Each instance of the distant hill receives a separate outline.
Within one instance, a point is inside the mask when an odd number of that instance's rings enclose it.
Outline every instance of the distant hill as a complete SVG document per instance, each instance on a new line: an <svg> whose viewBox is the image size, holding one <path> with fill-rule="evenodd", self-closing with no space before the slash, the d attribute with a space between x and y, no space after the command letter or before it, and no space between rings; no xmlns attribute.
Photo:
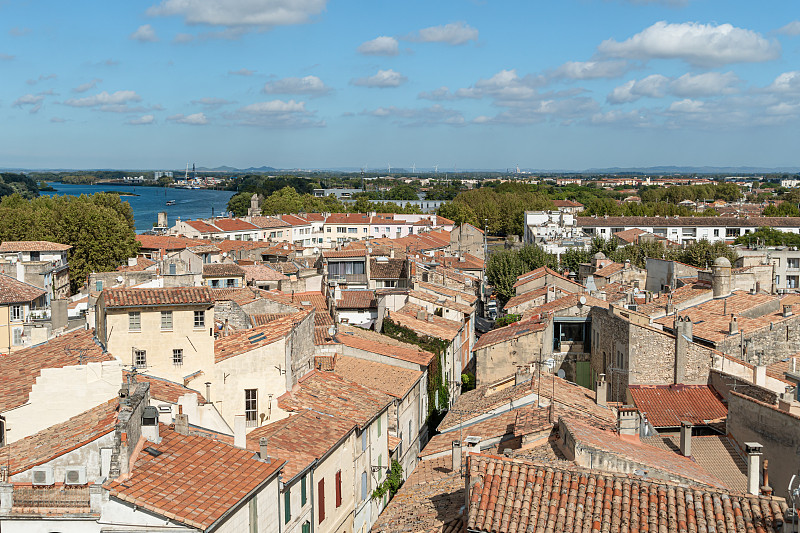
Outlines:
<svg viewBox="0 0 800 533"><path fill-rule="evenodd" d="M655 166L651 167L629 167L593 168L583 171L583 173L610 174L630 173L653 174L727 174L732 175L755 174L796 173L800 171L800 167L777 167L773 168L765 167L750 167L746 166L732 167L722 167L704 166L700 167L686 166Z"/></svg>
<svg viewBox="0 0 800 533"><path fill-rule="evenodd" d="M245 169L241 169L233 167L227 166L220 166L212 168L203 167L199 167L195 170L200 171L210 172L241 173L257 173L274 172L279 170L273 167L264 166L258 167L250 167Z"/></svg>

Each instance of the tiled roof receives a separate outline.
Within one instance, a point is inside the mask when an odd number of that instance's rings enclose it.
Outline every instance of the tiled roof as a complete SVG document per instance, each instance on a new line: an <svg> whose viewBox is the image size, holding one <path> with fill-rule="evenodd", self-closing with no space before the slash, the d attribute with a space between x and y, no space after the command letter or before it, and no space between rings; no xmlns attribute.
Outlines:
<svg viewBox="0 0 800 533"><path fill-rule="evenodd" d="M410 290L408 294L411 297L415 298L444 307L458 311L468 315L472 314L475 310L475 308L469 305L457 302L451 299L446 298L443 296L438 296L429 292L414 290Z"/></svg>
<svg viewBox="0 0 800 533"><path fill-rule="evenodd" d="M402 441L400 438L393 436L390 434L391 435L387 435L388 447L388 448L390 452L394 452L398 447Z"/></svg>
<svg viewBox="0 0 800 533"><path fill-rule="evenodd" d="M592 275L595 277L600 277L607 278L621 271L625 268L623 264L614 262L596 270Z"/></svg>
<svg viewBox="0 0 800 533"><path fill-rule="evenodd" d="M583 204L574 201L568 200L552 200L552 202L557 208L560 207L583 207Z"/></svg>
<svg viewBox="0 0 800 533"><path fill-rule="evenodd" d="M484 268L484 261L478 257L468 253L464 253L459 257L446 257L448 256L437 257L438 260L446 267L462 270L479 270Z"/></svg>
<svg viewBox="0 0 800 533"><path fill-rule="evenodd" d="M408 328L419 334L444 340L450 342L458 335L461 328L461 323L455 323L459 327L453 327L427 320L418 319L415 315L405 313L400 310L388 313L386 318L401 326Z"/></svg>
<svg viewBox="0 0 800 533"><path fill-rule="evenodd" d="M789 357L768 365L766 369L767 376L783 381L787 381L785 373L792 371L792 358ZM795 372L800 366L800 354L796 354L791 357L795 358Z"/></svg>
<svg viewBox="0 0 800 533"><path fill-rule="evenodd" d="M202 245L194 246L187 248L190 252L197 254L204 253L219 253L220 249L215 245L211 244Z"/></svg>
<svg viewBox="0 0 800 533"><path fill-rule="evenodd" d="M577 286L581 286L580 284L545 266L539 268L520 275L517 279L513 286L514 287L520 286L533 280L538 279L546 275L550 275L561 279Z"/></svg>
<svg viewBox="0 0 800 533"><path fill-rule="evenodd" d="M288 261L280 261L282 262L270 263L270 268L271 268L286 275L289 274L294 274L299 272L299 267L294 262Z"/></svg>
<svg viewBox="0 0 800 533"><path fill-rule="evenodd" d="M184 222L194 229L201 233L218 233L220 229L216 227L201 220L188 220Z"/></svg>
<svg viewBox="0 0 800 533"><path fill-rule="evenodd" d="M336 304L338 308L347 309L360 309L377 308L377 302L374 291L368 290L343 290L341 293L341 299L337 300Z"/></svg>
<svg viewBox="0 0 800 533"><path fill-rule="evenodd" d="M218 363L237 355L249 352L277 341L290 333L294 327L308 315L311 311L306 310L285 316L272 321L263 326L258 326L251 329L238 331L227 336L216 339L214 344L215 354L215 362Z"/></svg>
<svg viewBox="0 0 800 533"><path fill-rule="evenodd" d="M0 304L7 304L31 302L45 294L45 290L27 283L19 281L11 277L4 274L0 274Z"/></svg>
<svg viewBox="0 0 800 533"><path fill-rule="evenodd" d="M538 316L527 320L517 322L501 328L495 329L483 334L473 346L473 351L497 344L515 339L523 336L541 332L547 328L547 323Z"/></svg>
<svg viewBox="0 0 800 533"><path fill-rule="evenodd" d="M679 427L682 421L690 422L694 425L707 425L712 421L727 418L727 408L720 397L713 388L708 385L630 385L628 389L635 405L648 419L654 427Z"/></svg>
<svg viewBox="0 0 800 533"><path fill-rule="evenodd" d="M398 342L382 334L367 331L359 332L353 330L361 328L349 328L341 324L335 340L348 347L382 355L425 366L429 365L434 358L434 354L420 349L417 346Z"/></svg>
<svg viewBox="0 0 800 533"><path fill-rule="evenodd" d="M113 361L114 357L104 351L93 339L93 332L81 328L64 334L39 345L16 351L0 356L0 413L27 403L33 385L44 368L60 368L73 365L78 365L81 361L85 364L91 362Z"/></svg>
<svg viewBox="0 0 800 533"><path fill-rule="evenodd" d="M214 300L209 289L204 287L179 287L175 288L143 289L139 288L117 288L105 289L102 294L106 308L131 307L159 306L212 304Z"/></svg>
<svg viewBox="0 0 800 533"><path fill-rule="evenodd" d="M148 442L147 447L159 453L155 456L142 449L136 457L131 473L127 476L106 482L104 486L113 497L178 522L203 530L208 529L227 513L240 504L244 498L269 479L280 469L284 461L273 459L269 464L256 458L252 451L238 448L222 442L205 437L180 434L161 425L162 441L158 444Z"/></svg>
<svg viewBox="0 0 800 533"><path fill-rule="evenodd" d="M350 420L356 423L362 429L383 411L391 403L391 397L381 392L357 384L330 372L321 372L314 370L301 378L291 390L278 397L278 404L281 409L288 410L309 409Z"/></svg>
<svg viewBox="0 0 800 533"><path fill-rule="evenodd" d="M132 265L124 265L117 268L117 271L129 272L138 271L143 271L152 266L156 264L156 262L142 256L138 256L136 264Z"/></svg>
<svg viewBox="0 0 800 533"><path fill-rule="evenodd" d="M460 519L461 511L465 504L464 481L459 472L452 471L451 458L448 456L420 462L378 518L371 531L378 533L419 533L462 532L460 525L457 530L448 528Z"/></svg>
<svg viewBox="0 0 800 533"><path fill-rule="evenodd" d="M0 464L10 466L10 476L44 463L95 440L115 430L117 421L116 417L119 405L118 398L114 398L106 402L62 422L0 448Z"/></svg>
<svg viewBox="0 0 800 533"><path fill-rule="evenodd" d="M261 438L268 438L267 451L268 456L274 454L288 462L283 469L284 481L288 481L301 472L316 459L322 458L356 427L353 421L307 409L302 409L287 418L254 429L247 434L247 448L259 452Z"/></svg>
<svg viewBox="0 0 800 533"><path fill-rule="evenodd" d="M632 226L641 227L678 227L682 226L693 227L773 227L777 228L786 227L800 227L800 218L792 217L753 217L745 218L723 217L658 217L624 216L613 217L576 217L576 226L581 227L628 227Z"/></svg>
<svg viewBox="0 0 800 533"><path fill-rule="evenodd" d="M712 487L721 488L727 488L722 481L712 476L692 459L683 456L633 439L629 440L624 438L612 431L602 431L593 426L587 425L577 421L562 417L559 421L570 434L574 442L574 446L586 449L602 450L603 453L612 455L637 465L644 465L660 471L674 481L686 483L698 483ZM652 477L659 478L654 471Z"/></svg>
<svg viewBox="0 0 800 533"><path fill-rule="evenodd" d="M364 214L352 213L332 213L326 218L325 224L370 224L370 217Z"/></svg>
<svg viewBox="0 0 800 533"><path fill-rule="evenodd" d="M260 228L266 229L277 228L283 228L291 226L282 220L276 217L262 216L254 216L250 219L252 224Z"/></svg>
<svg viewBox="0 0 800 533"><path fill-rule="evenodd" d="M366 257L366 249L362 248L346 248L342 250L322 250L322 257L327 258L338 258L361 257Z"/></svg>
<svg viewBox="0 0 800 533"><path fill-rule="evenodd" d="M269 247L269 243L258 241L250 241L227 239L215 241L216 246L218 247L221 253L229 253L239 251L245 251L262 250Z"/></svg>
<svg viewBox="0 0 800 533"><path fill-rule="evenodd" d="M546 295L550 291L551 287L547 286L541 287L513 297L509 299L503 309L508 310L528 302ZM556 294L565 294L564 292L557 288L556 289Z"/></svg>
<svg viewBox="0 0 800 533"><path fill-rule="evenodd" d="M404 398L420 379L423 374L421 371L402 368L382 363L340 355L335 358L334 372L341 377L369 388L378 390L396 398Z"/></svg>
<svg viewBox="0 0 800 533"><path fill-rule="evenodd" d="M249 287L243 287L241 288L230 288L210 289L211 295L214 301L232 301L241 306L254 301L260 299L260 293Z"/></svg>
<svg viewBox="0 0 800 533"><path fill-rule="evenodd" d="M423 291L426 291L436 295L441 295L454 300L461 299L465 300L470 305L474 305L477 300L477 296L473 293L458 290L437 284L420 281L416 283L415 287Z"/></svg>
<svg viewBox="0 0 800 533"><path fill-rule="evenodd" d="M729 488L738 492L747 493L747 465L745 460L740 454L735 444L727 437L720 435L696 436L691 437L691 458L705 470ZM642 439L642 442L676 454L680 454L679 436L667 436L658 435Z"/></svg>
<svg viewBox="0 0 800 533"><path fill-rule="evenodd" d="M145 374L136 373L136 381L150 383L149 393L152 400L162 401L174 404L178 403L179 398L185 394L196 394L200 402L205 402L204 396L198 391L189 388L181 384L162 378ZM125 370L123 374L125 378L131 375L131 371Z"/></svg>
<svg viewBox="0 0 800 533"><path fill-rule="evenodd" d="M288 280L288 277L281 273L263 264L256 264L252 265L241 265L241 269L244 271L245 277L248 282L253 281L271 281Z"/></svg>
<svg viewBox="0 0 800 533"><path fill-rule="evenodd" d="M72 246L64 244L47 241L3 241L0 245L0 252L19 252L42 251L65 251L70 250Z"/></svg>
<svg viewBox="0 0 800 533"><path fill-rule="evenodd" d="M229 232L232 231L248 231L257 230L260 228L252 224L241 219L233 218L218 218L214 220L214 225L221 230Z"/></svg>
<svg viewBox="0 0 800 533"><path fill-rule="evenodd" d="M608 302L594 297L584 293L580 294L576 293L572 293L547 303L526 310L524 316L544 315L546 313L550 313L559 311L573 307L578 306L582 296L587 302L579 305L586 305L594 307L601 307L606 309L610 308Z"/></svg>
<svg viewBox="0 0 800 533"><path fill-rule="evenodd" d="M219 277L245 277L245 271L239 265L228 263L213 263L211 264L204 264L202 270L202 278Z"/></svg>
<svg viewBox="0 0 800 533"><path fill-rule="evenodd" d="M480 437L482 441L498 437L509 436L515 435L515 423L518 413L523 410L528 409L528 406L522 408L505 412L496 416L471 425L463 430L463 436L475 436ZM434 435L420 452L418 457L423 458L451 450L453 440L459 440L459 432L447 432ZM552 422L545 426L552 429Z"/></svg>
<svg viewBox="0 0 800 533"><path fill-rule="evenodd" d="M782 499L757 497L620 475L603 474L596 471L538 464L515 459L480 454L469 456L467 465L471 485L467 515L467 530L479 532L506 533L556 531L566 533L601 530L616 533L627 531L655 531L674 532L694 530L710 530L740 533L755 531L776 531L782 521L787 506Z"/></svg>
<svg viewBox="0 0 800 533"><path fill-rule="evenodd" d="M191 239L183 237L152 235L137 235L136 238L143 250L180 250L200 245L210 245L212 241L200 239Z"/></svg>
<svg viewBox="0 0 800 533"><path fill-rule="evenodd" d="M646 231L638 228L632 228L627 230L621 231L613 234L613 236L625 244L635 243L638 242L640 236L647 233Z"/></svg>
<svg viewBox="0 0 800 533"><path fill-rule="evenodd" d="M310 224L309 220L292 214L286 214L279 216L282 220L290 225L295 226L302 226Z"/></svg>
<svg viewBox="0 0 800 533"><path fill-rule="evenodd" d="M373 279L400 279L408 277L407 260L398 258L388 258L379 260L375 258L370 258L370 277Z"/></svg>

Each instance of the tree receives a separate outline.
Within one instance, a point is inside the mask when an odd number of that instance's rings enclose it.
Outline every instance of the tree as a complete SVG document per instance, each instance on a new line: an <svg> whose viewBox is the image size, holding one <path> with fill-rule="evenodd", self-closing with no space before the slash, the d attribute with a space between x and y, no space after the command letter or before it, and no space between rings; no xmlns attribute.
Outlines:
<svg viewBox="0 0 800 533"><path fill-rule="evenodd" d="M517 277L527 271L527 266L522 260L517 252L506 250L490 255L486 270L487 277L489 283L493 286L502 307L515 293L514 285Z"/></svg>
<svg viewBox="0 0 800 533"><path fill-rule="evenodd" d="M734 244L743 244L747 245L754 244L762 244L768 246L800 246L800 235L793 233L780 231L770 227L762 227L755 232L737 237Z"/></svg>
<svg viewBox="0 0 800 533"><path fill-rule="evenodd" d="M770 217L796 217L800 216L800 210L796 204L785 201L777 205L769 205L764 208L763 212L763 216Z"/></svg>
<svg viewBox="0 0 800 533"><path fill-rule="evenodd" d="M738 257L736 251L722 241L718 241L712 244L707 239L702 239L689 245L679 252L677 260L697 267L706 268L711 266L716 258L721 257L725 257L733 264Z"/></svg>
<svg viewBox="0 0 800 533"><path fill-rule="evenodd" d="M390 189L386 194L386 199L391 200L418 200L419 198L415 189L409 185L403 184L397 184Z"/></svg>
<svg viewBox="0 0 800 533"><path fill-rule="evenodd" d="M590 263L592 255L589 250L575 248L571 248L561 254L560 263L560 267L562 271L578 272L580 263Z"/></svg>
<svg viewBox="0 0 800 533"><path fill-rule="evenodd" d="M127 202L121 202L119 195L99 193L93 195L44 197L39 197L29 201L16 194L0 200L0 240L45 240L73 246L69 256L71 287L73 292L78 290L91 272L111 271L138 252L139 244L136 240L132 210Z"/></svg>
<svg viewBox="0 0 800 533"><path fill-rule="evenodd" d="M520 249L518 253L520 258L526 267L526 272L546 266L554 270L558 268L558 260L556 256L547 252L541 247L532 243L531 245L527 245Z"/></svg>
<svg viewBox="0 0 800 533"><path fill-rule="evenodd" d="M477 218L473 210L467 205L461 202L449 202L441 205L437 211L438 215L454 221L455 225L459 226L465 223L469 223L483 229L483 225L478 223Z"/></svg>
<svg viewBox="0 0 800 533"><path fill-rule="evenodd" d="M227 210L233 212L235 216L242 217L247 215L250 205L251 199L254 193L248 192L240 192L231 197L227 205Z"/></svg>

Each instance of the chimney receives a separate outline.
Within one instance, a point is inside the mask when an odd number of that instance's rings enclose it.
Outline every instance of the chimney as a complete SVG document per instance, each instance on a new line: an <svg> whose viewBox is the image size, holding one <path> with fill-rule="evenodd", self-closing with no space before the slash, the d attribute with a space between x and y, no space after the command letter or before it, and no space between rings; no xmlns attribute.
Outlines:
<svg viewBox="0 0 800 533"><path fill-rule="evenodd" d="M793 315L793 306L791 305L783 305L783 317L789 317Z"/></svg>
<svg viewBox="0 0 800 533"><path fill-rule="evenodd" d="M206 391L205 394L205 399L207 403L212 403L211 398L211 382L205 382Z"/></svg>
<svg viewBox="0 0 800 533"><path fill-rule="evenodd" d="M628 407L622 407L618 409L618 430L620 436L635 437L639 435L640 423L640 418L638 410L636 408Z"/></svg>
<svg viewBox="0 0 800 533"><path fill-rule="evenodd" d="M768 461L766 458L763 462L763 485L761 488L762 495L767 496L772 496L772 489L769 485L768 468Z"/></svg>
<svg viewBox="0 0 800 533"><path fill-rule="evenodd" d="M418 311L416 317L418 320L427 321L427 311L423 309L422 309Z"/></svg>
<svg viewBox="0 0 800 533"><path fill-rule="evenodd" d="M680 454L686 457L691 457L692 426L691 422L681 421L680 434Z"/></svg>
<svg viewBox="0 0 800 533"><path fill-rule="evenodd" d="M766 365L754 365L753 370L753 382L756 386L765 387L766 385Z"/></svg>
<svg viewBox="0 0 800 533"><path fill-rule="evenodd" d="M175 431L182 435L188 435L188 415L182 413L178 413L175 418Z"/></svg>
<svg viewBox="0 0 800 533"><path fill-rule="evenodd" d="M755 442L745 442L745 449L747 456L747 469L748 493L757 496L759 495L760 480L760 458L762 454L762 444Z"/></svg>
<svg viewBox="0 0 800 533"><path fill-rule="evenodd" d="M738 329L738 323L736 317L732 315L731 320L729 326L729 334L731 335L738 334L739 330Z"/></svg>
<svg viewBox="0 0 800 533"><path fill-rule="evenodd" d="M467 444L467 453L469 454L476 453L480 453L480 447L481 437L477 436L467 436L464 440L465 444Z"/></svg>
<svg viewBox="0 0 800 533"><path fill-rule="evenodd" d="M136 266L138 263L138 257L130 257L132 258L128 258L128 266L131 267Z"/></svg>
<svg viewBox="0 0 800 533"><path fill-rule="evenodd" d="M452 443L452 472L461 472L462 452L462 446L460 441L453 440Z"/></svg>
<svg viewBox="0 0 800 533"><path fill-rule="evenodd" d="M596 401L597 405L603 406L607 406L608 382L607 384L605 377L607 376L604 374L599 374L599 378L596 384Z"/></svg>
<svg viewBox="0 0 800 533"><path fill-rule="evenodd" d="M234 420L234 446L241 448L246 448L246 424L245 415L235 415Z"/></svg>
<svg viewBox="0 0 800 533"><path fill-rule="evenodd" d="M391 248L390 249L389 256L390 258L394 258L395 256L395 252L393 247Z"/></svg>
<svg viewBox="0 0 800 533"><path fill-rule="evenodd" d="M692 322L689 316L682 317L678 316L675 320L676 345L675 352L674 383L679 385L685 381L685 374L688 357L688 349L689 343L693 341Z"/></svg>
<svg viewBox="0 0 800 533"><path fill-rule="evenodd" d="M143 411L141 425L141 432L143 437L148 440L157 444L160 443L161 439L159 433L158 409L153 406L146 406Z"/></svg>
<svg viewBox="0 0 800 533"><path fill-rule="evenodd" d="M260 437L259 442L260 452L259 452L261 460L267 463L271 463L271 460L268 454L268 438L264 437Z"/></svg>

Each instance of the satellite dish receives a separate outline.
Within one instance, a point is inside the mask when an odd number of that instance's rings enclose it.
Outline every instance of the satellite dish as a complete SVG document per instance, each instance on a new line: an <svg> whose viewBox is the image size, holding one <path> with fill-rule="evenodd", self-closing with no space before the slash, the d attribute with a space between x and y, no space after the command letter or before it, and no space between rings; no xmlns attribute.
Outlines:
<svg viewBox="0 0 800 533"><path fill-rule="evenodd" d="M582 295L579 299L579 303L582 305L585 305L587 301L586 297Z"/></svg>
<svg viewBox="0 0 800 533"><path fill-rule="evenodd" d="M121 276L119 276L115 279L120 283L124 281L124 278Z"/></svg>
<svg viewBox="0 0 800 533"><path fill-rule="evenodd" d="M557 373L557 376L562 379L564 379L566 375L564 370L563 369L559 369Z"/></svg>
<svg viewBox="0 0 800 533"><path fill-rule="evenodd" d="M333 325L331 325L328 329L328 333L331 337L335 336L336 332L336 327Z"/></svg>

